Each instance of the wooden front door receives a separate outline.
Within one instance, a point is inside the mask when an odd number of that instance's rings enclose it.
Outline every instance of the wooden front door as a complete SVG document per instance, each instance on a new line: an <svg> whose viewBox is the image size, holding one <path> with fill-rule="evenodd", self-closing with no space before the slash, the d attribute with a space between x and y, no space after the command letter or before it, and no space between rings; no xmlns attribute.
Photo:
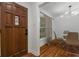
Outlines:
<svg viewBox="0 0 79 59"><path fill-rule="evenodd" d="M3 37L4 37L2 41L4 44L1 46L5 46L1 49L3 49L2 52L2 56L12 56L24 51L28 52L27 51L27 35L28 37L27 32L27 9L21 6L14 3L4 3L3 6L3 10L4 8L3 12L2 16L3 14L3 22L2 20L3 24L3 29L4 33L3 31ZM5 53L4 51L5 49Z"/></svg>

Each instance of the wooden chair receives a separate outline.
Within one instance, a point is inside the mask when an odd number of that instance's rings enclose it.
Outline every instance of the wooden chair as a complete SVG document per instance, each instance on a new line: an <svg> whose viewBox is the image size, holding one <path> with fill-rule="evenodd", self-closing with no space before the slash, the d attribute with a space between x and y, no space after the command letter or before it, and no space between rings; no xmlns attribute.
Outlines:
<svg viewBox="0 0 79 59"><path fill-rule="evenodd" d="M67 37L66 38L65 42L68 44L73 45L79 45L78 32L69 32Z"/></svg>

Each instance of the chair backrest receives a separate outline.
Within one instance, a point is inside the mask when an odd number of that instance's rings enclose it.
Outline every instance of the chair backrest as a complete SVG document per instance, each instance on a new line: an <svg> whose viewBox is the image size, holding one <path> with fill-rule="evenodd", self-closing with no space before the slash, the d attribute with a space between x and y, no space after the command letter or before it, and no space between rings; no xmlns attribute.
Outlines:
<svg viewBox="0 0 79 59"><path fill-rule="evenodd" d="M78 32L69 32L68 35L68 39L73 40L78 40Z"/></svg>
<svg viewBox="0 0 79 59"><path fill-rule="evenodd" d="M68 35L67 39L64 41L68 44L73 45L79 45L78 34L78 32L69 32Z"/></svg>

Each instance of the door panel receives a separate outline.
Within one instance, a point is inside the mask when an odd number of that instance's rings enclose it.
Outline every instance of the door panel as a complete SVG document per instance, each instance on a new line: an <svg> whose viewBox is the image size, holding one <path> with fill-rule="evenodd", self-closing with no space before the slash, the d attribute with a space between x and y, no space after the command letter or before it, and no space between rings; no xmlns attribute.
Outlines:
<svg viewBox="0 0 79 59"><path fill-rule="evenodd" d="M22 27L26 28L27 26L26 21L27 23L26 19L27 21L26 16L21 16L20 19L20 27Z"/></svg>
<svg viewBox="0 0 79 59"><path fill-rule="evenodd" d="M6 2L8 3L3 3L4 10L10 12L14 13L16 8L15 9L15 5L12 3L10 3Z"/></svg>
<svg viewBox="0 0 79 59"><path fill-rule="evenodd" d="M15 39L15 51L16 53L19 52L18 47L19 43L18 45L18 34L17 34L19 29L17 27L13 27L13 39Z"/></svg>
<svg viewBox="0 0 79 59"><path fill-rule="evenodd" d="M19 52L20 51L26 49L26 39L25 32L25 28L17 28L19 29L17 35L18 33L18 45L19 43L18 47Z"/></svg>
<svg viewBox="0 0 79 59"><path fill-rule="evenodd" d="M16 5L15 8L16 6L16 11L14 12L18 15L21 15L21 8L20 7Z"/></svg>
<svg viewBox="0 0 79 59"><path fill-rule="evenodd" d="M27 12L26 11L28 10L23 7L16 5L15 4L16 11L14 12L18 15L23 16L21 15L26 15Z"/></svg>
<svg viewBox="0 0 79 59"><path fill-rule="evenodd" d="M6 3L5 7L6 9L7 10L12 11L13 7L12 9L13 5L12 3Z"/></svg>
<svg viewBox="0 0 79 59"><path fill-rule="evenodd" d="M6 37L5 35L6 41L7 52L6 55L9 56L13 55L15 52L15 40L13 36L13 29L9 27L6 27L5 33Z"/></svg>
<svg viewBox="0 0 79 59"><path fill-rule="evenodd" d="M8 12L5 12L5 26L12 26L13 22L13 14Z"/></svg>

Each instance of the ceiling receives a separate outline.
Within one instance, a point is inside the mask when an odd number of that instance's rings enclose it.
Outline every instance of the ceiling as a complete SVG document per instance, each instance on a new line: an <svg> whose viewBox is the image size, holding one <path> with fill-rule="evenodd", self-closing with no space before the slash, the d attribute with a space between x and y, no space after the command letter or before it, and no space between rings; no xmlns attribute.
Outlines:
<svg viewBox="0 0 79 59"><path fill-rule="evenodd" d="M71 5L72 5L72 9L70 10L74 11L75 10L79 12L79 2L46 2L42 4L41 3L40 8L42 8L43 9L52 15L52 16L57 17L69 11L69 10L68 6Z"/></svg>

